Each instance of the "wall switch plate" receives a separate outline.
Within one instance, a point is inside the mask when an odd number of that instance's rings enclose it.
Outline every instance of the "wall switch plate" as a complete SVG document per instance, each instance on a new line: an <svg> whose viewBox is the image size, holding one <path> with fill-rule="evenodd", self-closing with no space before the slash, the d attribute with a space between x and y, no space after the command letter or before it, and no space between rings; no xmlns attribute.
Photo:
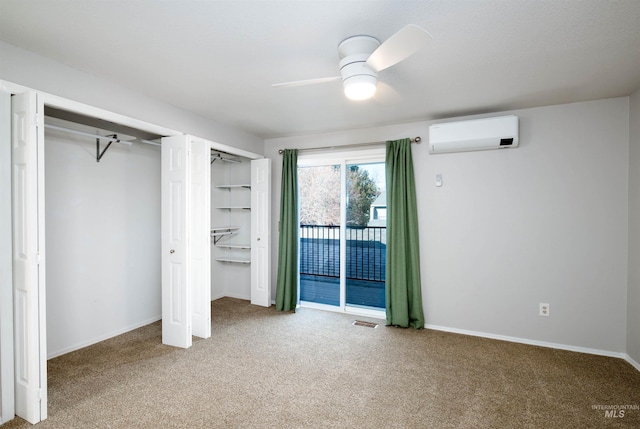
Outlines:
<svg viewBox="0 0 640 429"><path fill-rule="evenodd" d="M435 179L435 183L436 187L441 187L443 185L443 181L442 176L441 174L437 174Z"/></svg>
<svg viewBox="0 0 640 429"><path fill-rule="evenodd" d="M549 317L550 313L550 307L548 303L540 303L539 306L539 316L548 317Z"/></svg>

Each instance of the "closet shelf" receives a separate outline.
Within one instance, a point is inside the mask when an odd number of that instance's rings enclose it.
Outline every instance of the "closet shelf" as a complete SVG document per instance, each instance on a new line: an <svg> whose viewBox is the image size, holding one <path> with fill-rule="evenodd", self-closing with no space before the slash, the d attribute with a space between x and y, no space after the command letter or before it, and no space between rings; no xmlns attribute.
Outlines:
<svg viewBox="0 0 640 429"><path fill-rule="evenodd" d="M227 244L217 244L216 246L221 248L236 249L248 250L251 249L251 246L249 245Z"/></svg>
<svg viewBox="0 0 640 429"><path fill-rule="evenodd" d="M217 185L216 188L225 189L240 188L251 189L251 185L249 184L229 184L225 185Z"/></svg>
<svg viewBox="0 0 640 429"><path fill-rule="evenodd" d="M250 264L251 260L250 259L236 258L227 258L221 257L223 258L216 258L216 261L223 262L233 263L246 264Z"/></svg>
<svg viewBox="0 0 640 429"><path fill-rule="evenodd" d="M211 235L213 236L224 235L228 235L232 233L236 230L240 229L240 227L238 226L223 226L219 227L212 227L211 230Z"/></svg>

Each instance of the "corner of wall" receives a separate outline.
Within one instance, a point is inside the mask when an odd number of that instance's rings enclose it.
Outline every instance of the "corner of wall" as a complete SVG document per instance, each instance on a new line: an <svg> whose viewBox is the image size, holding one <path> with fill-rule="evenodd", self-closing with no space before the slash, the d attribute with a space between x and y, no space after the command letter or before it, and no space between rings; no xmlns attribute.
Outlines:
<svg viewBox="0 0 640 429"><path fill-rule="evenodd" d="M640 258L640 227L637 222L640 217L640 88L629 97L629 176L628 180L629 186L628 264L627 315L626 332L627 354L634 362L640 362L640 310L640 266L637 262Z"/></svg>

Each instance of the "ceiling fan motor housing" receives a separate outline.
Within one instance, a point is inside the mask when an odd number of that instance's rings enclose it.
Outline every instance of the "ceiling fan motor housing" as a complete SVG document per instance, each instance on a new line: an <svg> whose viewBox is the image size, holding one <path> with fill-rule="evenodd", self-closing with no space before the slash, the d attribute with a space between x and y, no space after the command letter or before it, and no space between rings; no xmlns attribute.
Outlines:
<svg viewBox="0 0 640 429"><path fill-rule="evenodd" d="M380 45L380 41L374 37L370 36L361 35L350 37L342 41L338 46L339 57L342 59L349 56L357 54L365 54L369 57Z"/></svg>
<svg viewBox="0 0 640 429"><path fill-rule="evenodd" d="M350 98L355 99L365 99L370 97L373 93L377 84L377 72L366 65L366 61L375 50L380 46L380 42L376 38L369 36L355 36L347 39L340 43L338 47L338 51L341 59L339 63L340 70L346 95Z"/></svg>

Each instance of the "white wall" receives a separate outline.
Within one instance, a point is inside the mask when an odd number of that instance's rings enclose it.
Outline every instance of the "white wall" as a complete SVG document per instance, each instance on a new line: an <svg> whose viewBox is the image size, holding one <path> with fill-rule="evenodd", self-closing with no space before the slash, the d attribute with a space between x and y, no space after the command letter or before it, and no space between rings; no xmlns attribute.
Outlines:
<svg viewBox="0 0 640 429"><path fill-rule="evenodd" d="M519 116L521 148L498 151L428 155L428 122L389 126L322 135L266 140L265 156L274 158L273 179L273 232L277 236L281 166L277 149L335 145L421 136L425 143L413 146L416 175L424 307L427 324L440 327L618 353L626 349L627 246L628 97L507 112ZM538 317L539 302L550 303L551 317ZM434 180L437 173L443 174L444 186L436 189ZM273 239L273 255L277 255L277 239ZM273 258L274 288L277 261Z"/></svg>
<svg viewBox="0 0 640 429"><path fill-rule="evenodd" d="M261 154L263 149L263 140L256 136L215 121L151 98L43 57L0 41L0 79L38 90L161 126L248 151Z"/></svg>
<svg viewBox="0 0 640 429"><path fill-rule="evenodd" d="M48 357L59 355L160 319L161 314L160 221L160 151L157 147L141 144L126 146L113 144L98 164L95 158L95 140L48 129L45 135L45 213L47 268L46 284L47 292L47 335Z"/></svg>
<svg viewBox="0 0 640 429"><path fill-rule="evenodd" d="M629 163L629 258L628 263L629 271L627 303L627 354L636 362L640 363L640 221L640 100L640 89L630 96L630 134Z"/></svg>

